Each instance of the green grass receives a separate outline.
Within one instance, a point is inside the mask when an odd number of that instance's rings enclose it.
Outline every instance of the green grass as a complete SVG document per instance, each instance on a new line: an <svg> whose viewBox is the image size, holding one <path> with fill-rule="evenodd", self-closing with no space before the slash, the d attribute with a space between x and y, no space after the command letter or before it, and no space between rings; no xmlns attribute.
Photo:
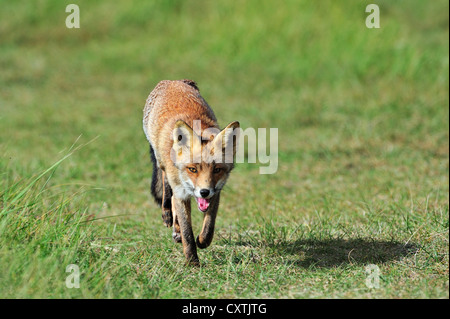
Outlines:
<svg viewBox="0 0 450 319"><path fill-rule="evenodd" d="M366 29L365 1L242 1L189 1L107 2L77 1L81 12L81 29L66 29L65 3L60 1L0 1L0 298L449 298L449 37L448 1L380 1L381 29ZM151 169L147 143L142 130L142 110L148 94L160 79L195 79L204 97L213 108L222 126L237 119L243 127L278 127L279 136L279 168L275 175L259 175L259 164L237 164L224 191L212 246L199 252L201 268L185 267L181 246L172 242L170 229L163 228L159 210L149 196ZM68 289L65 284L68 264L78 264L81 274L80 289ZM366 287L366 265L378 265L381 275L379 289ZM202 216L193 209L194 234L200 230Z"/></svg>

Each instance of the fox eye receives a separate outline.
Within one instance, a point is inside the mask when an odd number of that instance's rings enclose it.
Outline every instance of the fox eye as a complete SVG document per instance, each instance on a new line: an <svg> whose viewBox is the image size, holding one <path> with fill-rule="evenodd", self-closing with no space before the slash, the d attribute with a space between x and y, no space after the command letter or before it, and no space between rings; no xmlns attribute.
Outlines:
<svg viewBox="0 0 450 319"><path fill-rule="evenodd" d="M192 167L190 167L188 168L190 172L195 173L197 173L197 169Z"/></svg>
<svg viewBox="0 0 450 319"><path fill-rule="evenodd" d="M218 173L222 170L221 169L220 167L216 167L215 169L214 167L213 173L217 174Z"/></svg>

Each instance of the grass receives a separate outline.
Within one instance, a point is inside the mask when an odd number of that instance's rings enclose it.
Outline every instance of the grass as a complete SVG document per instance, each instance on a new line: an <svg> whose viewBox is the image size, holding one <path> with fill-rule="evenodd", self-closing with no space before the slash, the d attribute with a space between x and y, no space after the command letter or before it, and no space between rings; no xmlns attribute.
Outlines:
<svg viewBox="0 0 450 319"><path fill-rule="evenodd" d="M320 1L246 1L237 5L230 1L159 1L148 2L124 1L119 3L80 1L81 29L65 28L67 1L0 2L0 297L7 298L448 298L449 156L449 54L448 1L379 1L382 28L375 30L364 27L366 2ZM171 230L163 228L159 210L149 196L151 167L142 126L142 111L147 95L160 79L196 79L203 96L212 106L222 126L237 119L243 127L279 128L279 168L275 175L259 175L259 164L238 164L224 189L213 245L199 253L201 268L185 267L181 247L171 241ZM80 289L68 289L65 284L68 264L78 264L81 274ZM380 267L380 288L367 288L366 265ZM201 216L193 212L194 234L200 230Z"/></svg>

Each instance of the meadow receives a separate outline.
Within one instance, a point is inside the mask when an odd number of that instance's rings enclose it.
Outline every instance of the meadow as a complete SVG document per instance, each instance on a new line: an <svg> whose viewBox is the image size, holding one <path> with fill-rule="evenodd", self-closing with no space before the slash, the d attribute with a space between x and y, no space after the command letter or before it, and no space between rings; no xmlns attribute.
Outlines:
<svg viewBox="0 0 450 319"><path fill-rule="evenodd" d="M66 28L66 5L75 1L0 1L0 298L449 298L449 1L379 0L381 28L373 30L365 26L367 1L225 1L194 1L166 0L117 2L76 0L80 10L80 28ZM151 166L148 145L142 129L142 112L147 95L161 79L195 79L203 96L213 108L221 126L237 119L243 128L278 128L278 169L275 174L259 175L260 163L238 163L222 193L214 241L208 249L199 251L200 267L185 267L181 245L172 242L171 230L163 227L160 210L150 197ZM76 265L80 271L79 288L67 288L67 265ZM198 234L203 216L193 207L194 234ZM372 280L376 271L380 282Z"/></svg>

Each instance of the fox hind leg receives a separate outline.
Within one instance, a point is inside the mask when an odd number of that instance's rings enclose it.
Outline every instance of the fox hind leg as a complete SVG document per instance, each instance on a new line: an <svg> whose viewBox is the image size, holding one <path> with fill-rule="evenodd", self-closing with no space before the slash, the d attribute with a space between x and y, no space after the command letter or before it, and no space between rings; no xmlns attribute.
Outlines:
<svg viewBox="0 0 450 319"><path fill-rule="evenodd" d="M162 209L162 218L164 223L167 227L171 227L173 223L173 219L171 205L172 190L166 178L165 177L165 173L158 166L154 152L153 148L150 145L150 154L152 162L153 168L152 180L151 185L151 193L154 198L156 202Z"/></svg>
<svg viewBox="0 0 450 319"><path fill-rule="evenodd" d="M151 193L156 202L160 207L162 204L163 191L162 184L162 173L161 169L157 166L157 163L153 148L150 145L150 155L152 163L153 169L151 187Z"/></svg>
<svg viewBox="0 0 450 319"><path fill-rule="evenodd" d="M181 231L179 223L178 218L175 211L174 210L173 225L173 230L172 237L175 243L180 243L182 242L181 235Z"/></svg>
<svg viewBox="0 0 450 319"><path fill-rule="evenodd" d="M172 210L171 206L172 206L171 200L172 196L172 191L168 182L166 178L165 179L165 174L163 170L162 172L163 193L162 200L162 218L165 225L165 226L170 227L173 225L173 217Z"/></svg>

